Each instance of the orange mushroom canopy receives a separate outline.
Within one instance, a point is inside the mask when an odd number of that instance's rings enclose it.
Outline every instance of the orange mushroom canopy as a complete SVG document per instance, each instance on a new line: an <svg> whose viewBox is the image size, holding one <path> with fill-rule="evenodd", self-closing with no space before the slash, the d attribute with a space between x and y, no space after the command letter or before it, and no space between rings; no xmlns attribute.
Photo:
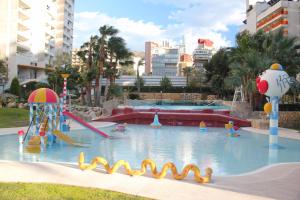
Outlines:
<svg viewBox="0 0 300 200"><path fill-rule="evenodd" d="M28 99L28 103L57 103L58 101L58 95L52 90L48 88L41 88L36 90L31 93Z"/></svg>

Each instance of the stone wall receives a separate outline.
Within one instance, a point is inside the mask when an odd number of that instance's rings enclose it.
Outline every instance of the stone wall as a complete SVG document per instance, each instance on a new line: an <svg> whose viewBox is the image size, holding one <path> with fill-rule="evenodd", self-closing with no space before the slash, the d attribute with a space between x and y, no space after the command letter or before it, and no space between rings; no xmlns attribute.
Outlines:
<svg viewBox="0 0 300 200"><path fill-rule="evenodd" d="M279 125L280 127L289 128L300 128L300 111L279 111ZM266 123L269 124L269 120L265 118L267 117L265 113L261 111L253 112L256 113L263 118L259 121L261 122L253 122L257 124L259 124L257 123L263 124L261 128L266 128L268 128L268 125L267 126L265 125Z"/></svg>
<svg viewBox="0 0 300 200"><path fill-rule="evenodd" d="M280 111L279 114L279 126L289 128L300 128L300 111Z"/></svg>
<svg viewBox="0 0 300 200"><path fill-rule="evenodd" d="M216 100L218 96L214 95L210 95L198 93L140 93L140 98L143 100L154 100L152 99L159 100L192 100L190 101L199 100Z"/></svg>
<svg viewBox="0 0 300 200"><path fill-rule="evenodd" d="M249 103L247 102L243 102L237 101L233 103L231 102L233 101L224 101L221 103L227 106L231 107L231 115L241 118L246 119L250 119L257 118L259 117L258 113L253 112Z"/></svg>

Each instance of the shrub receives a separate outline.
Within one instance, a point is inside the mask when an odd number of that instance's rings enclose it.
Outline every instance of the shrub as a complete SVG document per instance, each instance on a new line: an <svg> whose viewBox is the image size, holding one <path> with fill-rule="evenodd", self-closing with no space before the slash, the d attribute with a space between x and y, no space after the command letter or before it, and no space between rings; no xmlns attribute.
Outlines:
<svg viewBox="0 0 300 200"><path fill-rule="evenodd" d="M10 93L16 95L16 96L20 96L21 89L18 78L16 77L12 80L10 88Z"/></svg>
<svg viewBox="0 0 300 200"><path fill-rule="evenodd" d="M144 79L142 77L138 77L135 82L134 84L137 89L138 89L138 79L140 84L140 89L142 89L144 87L145 83Z"/></svg>
<svg viewBox="0 0 300 200"><path fill-rule="evenodd" d="M111 98L116 97L121 97L123 95L123 91L122 87L121 87L117 85L113 85L109 87L109 95Z"/></svg>
<svg viewBox="0 0 300 200"><path fill-rule="evenodd" d="M139 100L140 98L138 94L134 93L130 93L129 95L129 99L134 100Z"/></svg>
<svg viewBox="0 0 300 200"><path fill-rule="evenodd" d="M37 82L34 87L35 89L44 88L51 88L49 84L41 82Z"/></svg>
<svg viewBox="0 0 300 200"><path fill-rule="evenodd" d="M168 89L172 87L172 84L170 79L166 76L165 76L161 79L160 84L162 91L164 91L164 92L168 90Z"/></svg>

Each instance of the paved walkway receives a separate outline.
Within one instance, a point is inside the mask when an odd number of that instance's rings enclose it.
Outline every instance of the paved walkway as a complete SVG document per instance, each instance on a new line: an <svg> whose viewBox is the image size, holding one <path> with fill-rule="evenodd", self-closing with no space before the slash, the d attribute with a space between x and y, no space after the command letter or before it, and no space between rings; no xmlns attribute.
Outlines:
<svg viewBox="0 0 300 200"><path fill-rule="evenodd" d="M300 140L300 132L296 130L284 128L279 128L279 136L282 137L287 138ZM250 127L244 127L240 129L245 130L251 132L267 135L269 135L269 130L258 129Z"/></svg>
<svg viewBox="0 0 300 200"><path fill-rule="evenodd" d="M17 182L56 183L70 185L99 188L137 195L157 199L187 200L191 199L208 200L254 200L252 199L261 200L272 199L272 198L288 200L300 200L299 188L300 182L300 164L295 165L291 168L284 166L276 167L267 173L258 174L241 177L215 178L214 183L202 185L191 180L185 181L178 181L170 179L163 179L159 180L152 178L143 176L137 177L132 177L118 173L110 175L105 173L101 170L93 171L82 171L74 167L61 165L50 163L30 163L8 162L0 162L0 181L5 182Z"/></svg>
<svg viewBox="0 0 300 200"><path fill-rule="evenodd" d="M293 164L283 164L265 168L260 170L256 173L254 173L244 176L215 177L215 183L214 187L247 194L249 194L266 197L277 199L288 200L300 200L300 163L295 163Z"/></svg>

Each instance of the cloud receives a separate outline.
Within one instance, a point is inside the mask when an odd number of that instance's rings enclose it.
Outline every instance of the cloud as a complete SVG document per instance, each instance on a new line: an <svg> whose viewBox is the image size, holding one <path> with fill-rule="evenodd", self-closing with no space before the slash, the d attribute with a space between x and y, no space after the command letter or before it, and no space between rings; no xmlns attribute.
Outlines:
<svg viewBox="0 0 300 200"><path fill-rule="evenodd" d="M107 24L111 25L115 27L120 30L120 35L127 41L128 45L132 50L137 50L135 49L142 50L140 45L144 45L145 40L157 40L161 38L165 31L162 27L151 22L145 22L141 20L137 21L126 18L117 18L109 16L103 13L97 12L82 12L78 13L75 13L74 34L74 46L78 47L82 44L89 39L90 35L99 34L98 30L100 26Z"/></svg>
<svg viewBox="0 0 300 200"><path fill-rule="evenodd" d="M170 40L172 42L181 40L184 34L188 52L191 53L196 46L198 38L208 38L214 41L216 47L230 46L233 44L223 34L229 30L228 26L240 26L244 17L245 5L244 0L225 1L221 0L152 0L143 0L148 3L170 5L176 8L169 15L169 19L170 23L166 26L162 26L154 23L141 20L134 20L127 18L116 18L100 12L83 12L75 13L74 42L74 47L79 47L83 42L87 41L91 34L99 34L98 30L101 25L108 24L114 26L120 30L120 34L126 41L131 50L144 50L144 42L147 41Z"/></svg>

